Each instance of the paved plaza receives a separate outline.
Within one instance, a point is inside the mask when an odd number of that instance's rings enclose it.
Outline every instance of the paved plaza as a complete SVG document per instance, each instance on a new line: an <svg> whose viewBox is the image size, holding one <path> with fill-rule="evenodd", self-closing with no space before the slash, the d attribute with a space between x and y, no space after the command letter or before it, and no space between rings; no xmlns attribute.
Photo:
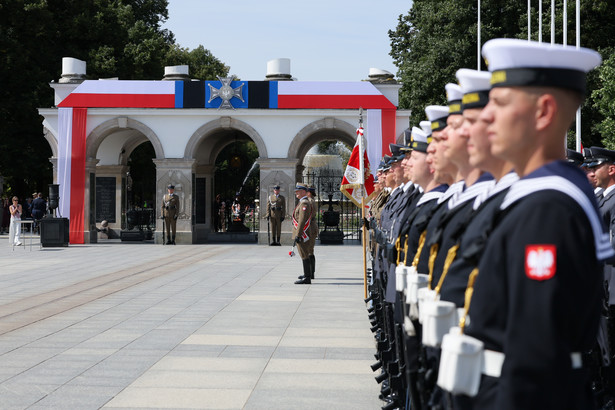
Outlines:
<svg viewBox="0 0 615 410"><path fill-rule="evenodd" d="M40 249L37 237L32 247L10 247L6 235L0 236L0 409L170 409L378 409L383 404L378 399L379 387L369 366L374 360L374 343L363 299L361 246L316 246L316 278L311 285L293 285L301 269L301 259L288 257L289 247L272 247L261 245L199 245L167 246L143 244L107 243Z"/></svg>

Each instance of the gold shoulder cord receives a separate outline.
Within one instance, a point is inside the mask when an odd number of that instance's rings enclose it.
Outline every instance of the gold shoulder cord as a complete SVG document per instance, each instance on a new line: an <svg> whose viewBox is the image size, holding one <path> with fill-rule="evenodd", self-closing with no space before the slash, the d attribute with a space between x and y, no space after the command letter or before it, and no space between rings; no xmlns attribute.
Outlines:
<svg viewBox="0 0 615 410"><path fill-rule="evenodd" d="M430 250L430 254L428 262L429 271L428 280L428 289L432 290L433 270L434 268L435 260L437 256L439 248L439 245L440 244L436 243L431 246Z"/></svg>
<svg viewBox="0 0 615 410"><path fill-rule="evenodd" d="M406 234L404 240L403 238L404 243L403 250L404 258L402 261L401 256L402 246L401 244L402 240L402 236L398 237L395 244L397 252L397 258L396 262L397 266L402 265L402 263L405 264L405 255L407 254L408 248L408 243L407 236Z"/></svg>
<svg viewBox="0 0 615 410"><path fill-rule="evenodd" d="M437 285L435 289L437 295L438 293L439 295L444 280L447 274L450 267L456 256L457 251L459 247L459 244L456 244L448 250L442 274Z"/></svg>
<svg viewBox="0 0 615 410"><path fill-rule="evenodd" d="M414 258L413 259L412 266L416 268L418 265L421 253L426 239L426 235L427 231L425 229L420 236L419 241L419 245L416 253Z"/></svg>
<svg viewBox="0 0 615 410"><path fill-rule="evenodd" d="M464 313L459 322L459 326L463 335L467 319L467 316L469 311L471 299L473 294L473 289L476 278L478 276L479 270L478 268L474 268L469 276L468 283L465 293Z"/></svg>

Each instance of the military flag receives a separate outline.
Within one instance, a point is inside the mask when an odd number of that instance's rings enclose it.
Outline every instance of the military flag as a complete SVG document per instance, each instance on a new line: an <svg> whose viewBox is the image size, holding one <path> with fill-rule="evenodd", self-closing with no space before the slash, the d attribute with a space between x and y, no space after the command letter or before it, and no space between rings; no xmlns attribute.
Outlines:
<svg viewBox="0 0 615 410"><path fill-rule="evenodd" d="M362 200L364 197L364 203L368 203L374 195L374 177L371 172L369 161L365 148L364 129L360 126L357 130L357 141L353 149L345 171L340 190L343 194L357 206L361 207Z"/></svg>

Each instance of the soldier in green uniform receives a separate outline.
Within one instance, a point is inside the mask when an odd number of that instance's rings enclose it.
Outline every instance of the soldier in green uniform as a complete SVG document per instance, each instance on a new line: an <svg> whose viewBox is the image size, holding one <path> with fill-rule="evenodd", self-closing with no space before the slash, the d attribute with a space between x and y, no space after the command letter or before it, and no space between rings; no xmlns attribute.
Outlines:
<svg viewBox="0 0 615 410"><path fill-rule="evenodd" d="M313 210L312 205L307 196L308 189L305 185L297 184L295 188L295 195L299 201L293 213L293 229L292 234L294 242L297 246L298 251L303 263L303 278L295 281L295 284L311 284L311 268L310 253L309 253L311 238L313 235L311 225Z"/></svg>
<svg viewBox="0 0 615 410"><path fill-rule="evenodd" d="M309 250L308 250L311 267L311 279L314 279L315 275L315 259L314 250L316 239L319 233L318 228L318 224L316 220L316 216L317 208L315 201L316 191L314 185L308 185L308 200L309 200L313 210L310 225L311 230L310 237L308 244ZM303 277L299 277L300 280Z"/></svg>
<svg viewBox="0 0 615 410"><path fill-rule="evenodd" d="M179 212L179 199L178 195L174 193L175 186L171 184L167 187L168 192L163 198L161 209L166 230L167 238L166 244L171 244L175 245L176 229L176 222Z"/></svg>
<svg viewBox="0 0 615 410"><path fill-rule="evenodd" d="M281 246L280 242L281 230L281 224L285 218L286 210L285 198L280 193L280 186L277 185L273 187L274 193L268 197L267 210L266 217L270 220L273 239L269 246Z"/></svg>

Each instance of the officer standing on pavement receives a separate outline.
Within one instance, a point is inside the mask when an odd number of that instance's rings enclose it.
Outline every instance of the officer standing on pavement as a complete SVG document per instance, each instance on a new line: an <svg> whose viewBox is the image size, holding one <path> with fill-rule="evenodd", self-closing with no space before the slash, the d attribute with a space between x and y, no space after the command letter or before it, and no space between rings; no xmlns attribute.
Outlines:
<svg viewBox="0 0 615 410"><path fill-rule="evenodd" d="M520 179L509 190L500 207L497 224L488 239L479 264L475 282L468 284L470 298L469 317L466 334L484 343L483 364L479 390L471 405L477 409L593 409L592 395L581 353L593 347L598 329L602 280L602 261L614 255L586 175L564 160L565 135L585 94L586 73L601 63L600 55L592 50L513 39L497 39L486 42L482 51L492 73L490 101L478 117L486 122L492 154L511 162Z"/></svg>
<svg viewBox="0 0 615 410"><path fill-rule="evenodd" d="M273 186L273 193L268 197L267 210L266 216L269 220L271 224L272 234L273 239L269 246L281 246L280 242L281 232L281 225L285 218L286 208L285 197L280 194L280 185Z"/></svg>
<svg viewBox="0 0 615 410"><path fill-rule="evenodd" d="M314 250L316 239L319 233L317 220L316 219L317 208L315 200L316 195L316 191L314 185L308 185L308 199L312 207L312 218L310 224L311 231L310 236L310 240L308 241L309 247L308 251L311 267L311 279L315 279L315 259ZM297 278L302 280L302 277Z"/></svg>
<svg viewBox="0 0 615 410"><path fill-rule="evenodd" d="M301 184L296 184L295 190L295 194L298 200L298 203L293 212L293 229L292 234L293 240L297 247L299 255L302 261L303 267L303 278L293 282L296 284L311 284L311 264L309 256L309 251L312 231L311 224L313 211L312 206L307 196L308 188Z"/></svg>
<svg viewBox="0 0 615 410"><path fill-rule="evenodd" d="M168 194L164 194L161 209L167 235L167 240L166 244L171 244L175 245L176 231L176 222L179 212L179 199L178 195L174 193L175 186L170 183L167 187Z"/></svg>

